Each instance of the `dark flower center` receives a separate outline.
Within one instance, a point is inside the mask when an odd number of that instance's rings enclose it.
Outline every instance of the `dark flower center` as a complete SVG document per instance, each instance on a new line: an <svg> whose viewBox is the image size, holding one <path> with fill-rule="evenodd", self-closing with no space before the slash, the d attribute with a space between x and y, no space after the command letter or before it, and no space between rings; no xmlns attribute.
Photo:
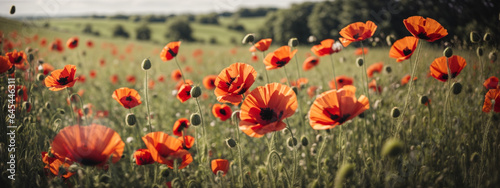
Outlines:
<svg viewBox="0 0 500 188"><path fill-rule="evenodd" d="M125 100L128 101L132 101L133 100L131 96L127 96Z"/></svg>
<svg viewBox="0 0 500 188"><path fill-rule="evenodd" d="M226 115L227 114L225 110L224 109L220 109L219 112L220 113L223 115Z"/></svg>
<svg viewBox="0 0 500 188"><path fill-rule="evenodd" d="M354 39L358 39L359 37L359 33L355 34L353 37Z"/></svg>
<svg viewBox="0 0 500 188"><path fill-rule="evenodd" d="M71 43L72 46L76 46L78 42L77 40L73 40Z"/></svg>
<svg viewBox="0 0 500 188"><path fill-rule="evenodd" d="M418 34L417 37L418 38L426 40L430 39L426 32L422 32Z"/></svg>
<svg viewBox="0 0 500 188"><path fill-rule="evenodd" d="M259 115L260 115L261 119L265 121L274 122L278 120L279 117L280 119L283 114L283 112L280 112L279 116L273 109L269 108L261 108L261 111Z"/></svg>
<svg viewBox="0 0 500 188"><path fill-rule="evenodd" d="M81 159L80 163L87 166L94 166L99 164L103 161L98 161L94 159L90 159L85 158Z"/></svg>
<svg viewBox="0 0 500 188"><path fill-rule="evenodd" d="M410 55L412 53L412 49L411 51L407 46L403 51L403 54L406 56Z"/></svg>
<svg viewBox="0 0 500 188"><path fill-rule="evenodd" d="M227 87L230 87L232 83L236 78L237 77L231 77L229 82L226 82Z"/></svg>
<svg viewBox="0 0 500 188"><path fill-rule="evenodd" d="M448 79L448 75L446 74L444 74L440 77L444 80L447 80Z"/></svg>
<svg viewBox="0 0 500 188"><path fill-rule="evenodd" d="M311 64L315 65L319 62L317 60L311 60Z"/></svg>
<svg viewBox="0 0 500 188"><path fill-rule="evenodd" d="M331 119L338 122L340 124L345 123L343 122L347 121L350 116L350 114L346 114L341 117L338 115L337 114L333 115L331 113L330 118Z"/></svg>
<svg viewBox="0 0 500 188"><path fill-rule="evenodd" d="M20 63L23 58L22 56L18 56L15 60L14 64L15 63Z"/></svg>
<svg viewBox="0 0 500 188"><path fill-rule="evenodd" d="M276 63L278 67L281 67L287 64L287 62L285 61L277 61Z"/></svg>
<svg viewBox="0 0 500 188"><path fill-rule="evenodd" d="M343 79L339 79L338 82L339 83L343 83L345 81Z"/></svg>
<svg viewBox="0 0 500 188"><path fill-rule="evenodd" d="M177 56L176 55L176 54L173 50L169 48L168 51L169 54L173 57Z"/></svg>
<svg viewBox="0 0 500 188"><path fill-rule="evenodd" d="M68 77L62 77L58 79L57 82L62 85L65 85L69 83Z"/></svg>
<svg viewBox="0 0 500 188"><path fill-rule="evenodd" d="M240 95L245 93L248 89L249 88L244 88L240 90L241 91L237 93L240 94Z"/></svg>

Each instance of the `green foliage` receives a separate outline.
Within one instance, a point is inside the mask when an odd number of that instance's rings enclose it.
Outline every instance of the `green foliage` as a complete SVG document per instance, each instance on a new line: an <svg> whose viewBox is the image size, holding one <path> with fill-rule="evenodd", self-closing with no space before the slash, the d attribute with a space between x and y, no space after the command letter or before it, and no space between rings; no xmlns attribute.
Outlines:
<svg viewBox="0 0 500 188"><path fill-rule="evenodd" d="M218 19L218 15L215 13L211 13L209 14L204 14L196 16L196 22L203 24L211 24L218 25L219 23Z"/></svg>
<svg viewBox="0 0 500 188"><path fill-rule="evenodd" d="M136 39L139 40L150 40L151 38L151 29L145 24L142 25L136 29Z"/></svg>
<svg viewBox="0 0 500 188"><path fill-rule="evenodd" d="M318 39L337 38L339 37L338 30L340 23L338 18L337 13L341 12L340 3L342 1L325 1L316 4L311 14L308 19L308 27L310 28L311 34L318 38Z"/></svg>
<svg viewBox="0 0 500 188"><path fill-rule="evenodd" d="M113 32L112 36L114 37L118 37L129 38L129 33L126 31L125 30L123 26L119 24L117 25L113 28Z"/></svg>
<svg viewBox="0 0 500 188"><path fill-rule="evenodd" d="M179 40L194 41L194 39L192 36L192 29L189 23L185 18L177 17L172 19L167 22L167 28L165 36L167 39L174 40Z"/></svg>

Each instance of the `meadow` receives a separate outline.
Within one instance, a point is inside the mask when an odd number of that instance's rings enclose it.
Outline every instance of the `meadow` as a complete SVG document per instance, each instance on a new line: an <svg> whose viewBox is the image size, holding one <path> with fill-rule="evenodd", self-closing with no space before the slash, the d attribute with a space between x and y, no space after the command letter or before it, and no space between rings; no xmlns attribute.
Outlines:
<svg viewBox="0 0 500 188"><path fill-rule="evenodd" d="M51 20L51 29L0 18L3 45L8 40L14 43L12 49L3 48L2 56L15 49L27 53L25 70L17 68L13 74L1 73L2 119L0 146L2 181L12 187L333 187L497 187L500 183L500 134L498 112L483 112L483 106L488 89L482 85L488 77L500 75L498 61L489 57L490 52L498 53L493 44L483 40L484 33L480 34L480 42L451 47L453 55L462 56L468 64L449 82L442 82L430 75L430 65L437 58L443 57L445 46L420 39L418 50L407 60L399 62L388 56L391 46L382 39L376 47L369 47L365 54L358 54L355 42L335 53L319 57L319 64L307 71L302 69L305 59L316 54L310 49L324 38L308 44L297 44L297 52L284 67L266 71L263 61L264 53L257 50L254 55L249 50L251 44L230 44L229 36L242 40L246 35L215 26L193 25L195 38L216 36L221 44L180 43L175 60L163 61L160 54L167 43L160 32L153 33L153 43L111 38L106 31L110 24L103 21L73 19ZM240 130L242 126L237 112L225 120L215 117L212 109L215 104L222 104L213 90L205 88L203 79L209 75L219 75L223 69L237 62L245 63L253 67L258 75L245 96L247 101L252 90L270 83L280 83L284 87L294 85L297 108L290 117L281 119L287 126L277 131L271 131L259 138L249 136ZM113 129L124 143L121 156L107 156L103 164L91 165L82 161L59 160L60 165L53 162L54 139L64 129L77 124L87 128L91 124L98 124ZM369 99L369 108L357 117L351 117L330 129L316 130L311 125L309 111L321 93L336 89L329 84L334 77L346 76L352 78L356 99L363 95ZM147 148L144 137L152 132L162 132L174 137L174 125L181 117L191 121L194 113L201 115L200 122L185 128L181 134L194 136L194 145L183 143L182 147L192 156L192 161L180 170L182 157L166 158L174 160L172 168L158 162L142 159L153 164L138 165L136 150ZM51 91L45 86L47 77L39 67L39 62L53 66L53 70L62 69L67 65L75 65L77 82L72 86L60 91ZM12 130L7 128L9 89L6 83L13 76L17 88L26 87L24 91L16 91L15 124L16 152L8 152L9 137L4 134ZM135 89L140 96L141 104L128 110L112 97L114 91L123 87ZM201 94L181 102L177 96L184 78L192 80L192 86L201 88ZM103 31L101 37L84 35L76 24L90 22ZM15 180L9 179L8 162L12 153L16 156ZM366 67L383 62L383 68L377 71L367 80ZM402 83L401 79L415 71L412 91L408 92L410 84ZM225 159L229 163L218 166L228 174L215 171L213 159ZM51 50L51 42L62 39L64 51ZM227 103L231 113L242 109L242 104ZM78 37L78 44L72 49L65 44L72 37ZM281 46L273 43L264 54L268 55ZM183 78L172 76L179 67L183 70ZM376 80L375 89L367 88L370 80ZM307 83L296 85L298 78L307 78ZM159 24L149 26L156 30L165 29ZM99 141L101 134L86 136ZM480 45L483 51L481 57L475 51ZM144 71L146 58L152 67ZM450 86L454 83L461 83L460 89ZM129 113L135 114L135 122L131 122ZM248 23L257 25L263 21L254 20ZM47 152L48 161L42 157L42 152ZM255 36L257 42L267 36ZM96 144L91 139L81 143ZM363 56L364 65L357 65Z"/></svg>

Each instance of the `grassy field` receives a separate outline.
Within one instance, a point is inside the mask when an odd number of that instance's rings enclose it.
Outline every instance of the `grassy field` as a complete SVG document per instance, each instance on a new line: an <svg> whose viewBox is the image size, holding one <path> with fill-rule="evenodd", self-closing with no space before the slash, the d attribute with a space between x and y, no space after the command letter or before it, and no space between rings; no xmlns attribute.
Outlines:
<svg viewBox="0 0 500 188"><path fill-rule="evenodd" d="M312 130L306 114L317 96L309 97L306 90L311 86L319 86L318 94L330 90L328 84L333 78L330 57L322 57L318 66L307 72L302 71L302 63L311 53L311 46L301 45L292 60L286 66L287 76L283 68L269 71L270 82L281 82L282 78L297 79L299 74L310 81L297 92L299 110L285 121L299 144L291 148L287 141L292 137L289 131L277 131L260 138L253 138L243 134L231 120L221 121L212 115L212 107L217 101L213 91L203 88L202 79L208 75L217 75L225 68L236 62L248 63L256 69L258 78L249 90L266 84L265 71L260 52L257 61L253 61L248 45L228 45L231 36L240 41L244 33L233 32L221 27L192 24L195 38L217 37L221 44L215 45L182 42L177 56L185 73L185 77L201 88L206 97L192 99L182 103L173 95L177 82L170 79L170 73L178 68L174 61L162 62L159 54L168 41L163 38L164 24L151 24L155 43L111 38L109 31L116 23L121 23L131 32L137 25L119 21L76 19L50 19L51 28L31 27L16 21L0 18L0 29L6 39L20 43L15 49L24 51L28 46L37 51L30 71L16 70L16 85L27 86L28 100L33 108L28 112L18 106L16 112L16 181L8 179L8 139L3 133L0 142L2 181L14 187L164 187L170 184L175 187L420 187L497 187L500 183L500 134L498 113L481 111L486 91L482 84L487 77L500 75L498 62L490 62L486 55L495 49L485 45L485 54L479 60L474 50L454 49L454 54L465 58L468 64L452 82L459 82L464 86L460 94L449 94L449 111L445 116L444 106L449 90L449 84L428 76L429 67L434 59L442 56L444 47L422 41L421 52L413 54L412 61L397 62L388 56L390 47L370 48L365 58L366 66L382 61L385 67L391 66L392 72L383 71L375 74L374 78L382 89L381 94L370 90L369 96L370 108L364 114L332 129L322 131ZM76 76L85 76L85 82L78 81L68 92L73 93L80 92L82 100L73 104L78 110L91 103L92 112L81 124L91 122L109 127L116 131L125 143L123 158L105 169L75 163L70 170L76 174L67 179L47 175L41 153L49 150L54 137L65 127L76 124L67 101L67 91L49 91L36 77L33 71L39 58L58 69L70 64L77 66ZM144 81L146 76L156 84L148 90L152 129L172 135L173 123L180 118L189 118L192 113L202 113L204 125L187 129L186 133L195 137L195 145L189 151L194 158L193 162L181 170L169 168L164 164L137 165L134 160L134 151L146 147L141 137L149 133L148 118ZM363 69L356 65L355 48L351 46L333 55L336 76L352 76L357 96L366 95ZM123 86L139 91L143 103L129 111L112 98L113 91ZM416 72L418 78L410 95L408 110L399 118L393 118L390 111L395 107L404 108L408 85L401 86L400 81L407 74L418 60ZM67 38L79 36L79 46L74 49L65 48L63 52L49 51L48 44L59 37L65 45ZM219 176L212 173L209 162L214 159L227 159L231 163L227 176ZM86 23L92 23L95 30L100 30L102 37L89 36L80 33ZM1 107L7 104L7 75L2 73ZM252 30L263 21L259 18L238 20ZM125 117L130 111L137 115L136 126L126 126ZM153 68L146 72L140 68L145 57L150 59ZM227 147L227 138L235 139L241 149ZM429 105L420 104L420 96L427 96L431 101ZM392 155L383 155L384 144L391 149ZM126 76L135 76L136 83L126 82ZM109 115L100 118L96 111L108 111ZM114 84L109 80L112 75L118 76L118 82ZM84 45L88 39L95 43L91 48ZM43 38L47 39L47 47L39 44ZM0 132L8 132L7 126L0 126ZM272 45L267 54L280 47ZM160 76L166 76L164 83L157 80ZM230 105L233 111L239 110L239 106ZM7 117L7 111L1 110L2 117ZM91 71L97 73L93 79L90 75ZM35 34L40 38L36 41L32 39ZM18 32L17 37L12 37L12 32ZM193 54L202 50L201 56ZM229 21L221 19L223 25Z"/></svg>

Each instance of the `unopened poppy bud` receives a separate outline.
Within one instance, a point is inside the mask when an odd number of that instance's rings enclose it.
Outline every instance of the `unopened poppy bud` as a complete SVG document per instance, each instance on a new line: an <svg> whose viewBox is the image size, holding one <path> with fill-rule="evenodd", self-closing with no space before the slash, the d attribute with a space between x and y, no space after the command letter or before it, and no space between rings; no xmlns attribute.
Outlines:
<svg viewBox="0 0 500 188"><path fill-rule="evenodd" d="M126 121L127 125L132 126L136 124L136 118L135 114L131 113L130 113L126 115Z"/></svg>
<svg viewBox="0 0 500 188"><path fill-rule="evenodd" d="M60 108L59 107L56 111L62 115L66 114L65 113L65 110Z"/></svg>
<svg viewBox="0 0 500 188"><path fill-rule="evenodd" d="M388 46L392 46L392 45L395 41L395 37L393 35L389 35L386 37L386 41L388 45Z"/></svg>
<svg viewBox="0 0 500 188"><path fill-rule="evenodd" d="M460 82L455 82L452 86L452 90L455 95L457 95L461 93L463 87L462 84L458 83Z"/></svg>
<svg viewBox="0 0 500 188"><path fill-rule="evenodd" d="M74 164L73 164L68 167L68 171L73 173L77 172L77 171L79 167L75 162Z"/></svg>
<svg viewBox="0 0 500 188"><path fill-rule="evenodd" d="M287 139L287 143L289 147L293 147L297 145L297 140L298 139L294 138L291 137Z"/></svg>
<svg viewBox="0 0 500 188"><path fill-rule="evenodd" d="M255 39L254 35L252 34L248 34L243 38L242 43L242 44L253 43Z"/></svg>
<svg viewBox="0 0 500 188"><path fill-rule="evenodd" d="M39 59L38 62L39 65L43 65L44 61L41 59Z"/></svg>
<svg viewBox="0 0 500 188"><path fill-rule="evenodd" d="M400 110L396 107L394 107L391 111L391 116L394 118L398 118L400 115Z"/></svg>
<svg viewBox="0 0 500 188"><path fill-rule="evenodd" d="M453 55L453 51L452 48L448 47L443 51L443 55L448 58L449 58Z"/></svg>
<svg viewBox="0 0 500 188"><path fill-rule="evenodd" d="M299 43L297 38L291 38L288 42L288 46L293 47L297 47Z"/></svg>
<svg viewBox="0 0 500 188"><path fill-rule="evenodd" d="M480 156L478 152L474 152L471 156L469 160L471 161L469 162L478 162L480 158Z"/></svg>
<svg viewBox="0 0 500 188"><path fill-rule="evenodd" d="M24 90L23 89L19 89L17 93L18 96L23 96L24 92Z"/></svg>
<svg viewBox="0 0 500 188"><path fill-rule="evenodd" d="M308 138L306 136L302 136L301 138L301 142L302 146L307 146L308 144Z"/></svg>
<svg viewBox="0 0 500 188"><path fill-rule="evenodd" d="M297 96L298 93L298 88L296 86L292 86L291 88Z"/></svg>
<svg viewBox="0 0 500 188"><path fill-rule="evenodd" d="M6 72L9 74L11 74L15 72L15 66L11 66L13 67Z"/></svg>
<svg viewBox="0 0 500 188"><path fill-rule="evenodd" d="M478 43L481 39L480 35L475 31L472 31L470 34L470 41L473 43Z"/></svg>
<svg viewBox="0 0 500 188"><path fill-rule="evenodd" d="M193 113L192 115L191 113L190 120L191 125L196 126L200 125L201 123L201 118L200 114L196 113Z"/></svg>
<svg viewBox="0 0 500 188"><path fill-rule="evenodd" d="M15 5L12 5L10 11L10 13L11 15L15 13L16 9Z"/></svg>
<svg viewBox="0 0 500 188"><path fill-rule="evenodd" d="M491 62L495 62L497 58L497 53L494 51L493 51L489 53L488 57Z"/></svg>
<svg viewBox="0 0 500 188"><path fill-rule="evenodd" d="M364 62L363 58L359 57L356 59L356 65L359 67L363 66Z"/></svg>
<svg viewBox="0 0 500 188"><path fill-rule="evenodd" d="M425 96L421 96L420 99L420 103L425 105L426 104L429 102L429 98L428 97L424 95Z"/></svg>
<svg viewBox="0 0 500 188"><path fill-rule="evenodd" d="M28 113L31 109L31 103L27 101L23 102L23 109L27 111Z"/></svg>
<svg viewBox="0 0 500 188"><path fill-rule="evenodd" d="M491 39L491 34L489 33L485 33L484 38L483 36L483 40L486 42L489 42Z"/></svg>
<svg viewBox="0 0 500 188"><path fill-rule="evenodd" d="M43 74L39 73L38 75L37 73L37 80L40 81L44 81L45 77Z"/></svg>
<svg viewBox="0 0 500 188"><path fill-rule="evenodd" d="M338 171L334 181L334 187L343 187L345 180L354 174L354 169L355 165L353 164L348 163L343 165L342 165L340 169Z"/></svg>
<svg viewBox="0 0 500 188"><path fill-rule="evenodd" d="M52 108L51 107L50 103L48 102L45 103L45 108L48 109Z"/></svg>
<svg viewBox="0 0 500 188"><path fill-rule="evenodd" d="M198 86L193 86L191 89L190 93L192 97L196 98L200 96L201 96L202 92L200 87Z"/></svg>
<svg viewBox="0 0 500 188"><path fill-rule="evenodd" d="M106 175L102 175L99 179L99 181L105 183L109 183L111 179L110 176Z"/></svg>
<svg viewBox="0 0 500 188"><path fill-rule="evenodd" d="M234 111L231 116L232 121L235 122L239 121L240 119L239 120L240 116L240 111L238 110L236 111Z"/></svg>
<svg viewBox="0 0 500 188"><path fill-rule="evenodd" d="M363 112L357 116L360 118L364 118L365 117L365 113Z"/></svg>
<svg viewBox="0 0 500 188"><path fill-rule="evenodd" d="M390 66L385 66L385 70L387 73L391 73L392 71L392 67Z"/></svg>
<svg viewBox="0 0 500 188"><path fill-rule="evenodd" d="M482 55L483 57L483 52L484 52L482 47L478 47L476 53L477 51L477 55L481 57Z"/></svg>
<svg viewBox="0 0 500 188"><path fill-rule="evenodd" d="M396 157L398 155L403 151L403 143L399 140L395 138L394 138L387 140L383 146L381 154L382 154L382 156Z"/></svg>
<svg viewBox="0 0 500 188"><path fill-rule="evenodd" d="M142 65L142 69L145 70L145 71L150 69L151 67L151 63L149 59L147 58L143 60Z"/></svg>
<svg viewBox="0 0 500 188"><path fill-rule="evenodd" d="M35 58L33 54L31 53L29 53L27 59L27 61L31 63Z"/></svg>
<svg viewBox="0 0 500 188"><path fill-rule="evenodd" d="M166 168L162 170L161 173L160 173L163 178L167 178L168 177L170 173L168 168Z"/></svg>
<svg viewBox="0 0 500 188"><path fill-rule="evenodd" d="M84 105L83 110L84 115L88 115L90 111L90 109L88 105Z"/></svg>
<svg viewBox="0 0 500 188"><path fill-rule="evenodd" d="M236 147L237 144L234 139L230 138L228 139L226 139L226 143L228 146L228 147L232 148Z"/></svg>
<svg viewBox="0 0 500 188"><path fill-rule="evenodd" d="M322 142L323 140L323 136L320 134L319 133L316 137L316 141L318 142Z"/></svg>

